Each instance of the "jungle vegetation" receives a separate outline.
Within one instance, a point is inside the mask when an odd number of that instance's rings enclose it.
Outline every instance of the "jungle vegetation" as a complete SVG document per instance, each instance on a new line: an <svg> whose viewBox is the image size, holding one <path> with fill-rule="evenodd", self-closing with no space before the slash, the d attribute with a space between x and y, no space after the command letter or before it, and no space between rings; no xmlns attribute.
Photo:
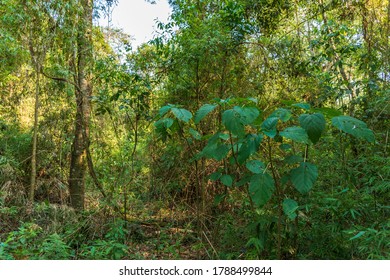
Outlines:
<svg viewBox="0 0 390 280"><path fill-rule="evenodd" d="M116 4L116 0L0 0L0 259L390 259L390 166L389 162L390 94L390 0L170 0L172 14L168 23L159 23L155 38L136 49L132 47L130 36L118 28L98 26L97 18L107 16Z"/></svg>

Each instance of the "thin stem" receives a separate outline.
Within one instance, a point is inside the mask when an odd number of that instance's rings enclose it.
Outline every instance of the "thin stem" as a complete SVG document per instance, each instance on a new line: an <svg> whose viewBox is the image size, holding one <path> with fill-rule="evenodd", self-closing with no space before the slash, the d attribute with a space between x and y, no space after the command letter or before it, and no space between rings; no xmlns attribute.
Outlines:
<svg viewBox="0 0 390 280"><path fill-rule="evenodd" d="M282 197L282 192L276 172L273 161L272 154L272 147L270 138L268 138L268 157L272 174L275 184L277 198L278 210L278 214L277 235L277 258L281 260L282 254L281 256L282 244L282 220L283 216Z"/></svg>

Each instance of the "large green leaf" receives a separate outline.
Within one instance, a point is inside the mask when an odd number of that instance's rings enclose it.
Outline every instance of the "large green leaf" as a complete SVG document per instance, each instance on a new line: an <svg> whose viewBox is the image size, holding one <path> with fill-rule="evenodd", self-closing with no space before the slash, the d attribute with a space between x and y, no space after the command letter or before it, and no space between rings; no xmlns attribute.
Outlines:
<svg viewBox="0 0 390 280"><path fill-rule="evenodd" d="M245 162L252 154L256 153L262 140L262 135L252 134L248 134L245 138L237 153L237 162L241 164Z"/></svg>
<svg viewBox="0 0 390 280"><path fill-rule="evenodd" d="M315 144L317 143L321 136L321 135L325 129L326 121L324 117L321 113L315 113L313 114L301 114L299 118L300 126L304 128L306 131L310 140Z"/></svg>
<svg viewBox="0 0 390 280"><path fill-rule="evenodd" d="M312 164L305 162L301 162L300 166L298 168L292 169L290 175L291 173L290 179L295 188L301 193L303 194L309 192L310 190L313 186L318 176L318 171L316 166Z"/></svg>
<svg viewBox="0 0 390 280"><path fill-rule="evenodd" d="M223 112L222 117L222 122L228 130L232 133L236 135L243 135L244 133L244 125L242 121L238 112L233 109L230 109Z"/></svg>
<svg viewBox="0 0 390 280"><path fill-rule="evenodd" d="M332 125L344 132L352 135L352 136L366 140L369 142L374 142L375 140L374 134L372 130L368 129L366 124L362 121L352 117L348 116L340 116L332 118Z"/></svg>
<svg viewBox="0 0 390 280"><path fill-rule="evenodd" d="M289 155L291 156L287 156L283 161L284 162L291 165L298 163L303 161L303 158L301 156L297 155Z"/></svg>
<svg viewBox="0 0 390 280"><path fill-rule="evenodd" d="M218 172L215 172L209 175L209 179L212 181L217 181L222 175L222 173L217 171Z"/></svg>
<svg viewBox="0 0 390 280"><path fill-rule="evenodd" d="M170 109L171 111L172 105L169 104L169 105L164 106L159 109L159 113L160 117L164 116L165 114L169 112Z"/></svg>
<svg viewBox="0 0 390 280"><path fill-rule="evenodd" d="M174 121L173 119L169 118L163 118L165 119L161 119L154 123L154 125L156 129L156 133L157 133L159 138L160 138L164 141L166 141L167 137L169 136L168 129L173 125Z"/></svg>
<svg viewBox="0 0 390 280"><path fill-rule="evenodd" d="M295 200L291 199L285 199L283 202L282 207L283 205L283 210L286 215L289 219L294 220L296 217L297 216L296 211L298 208L298 204Z"/></svg>
<svg viewBox="0 0 390 280"><path fill-rule="evenodd" d="M324 108L318 108L313 111L318 112L325 114L324 115L329 118L330 118L342 115L342 112L336 109L332 108L322 107Z"/></svg>
<svg viewBox="0 0 390 280"><path fill-rule="evenodd" d="M266 135L271 138L273 138L276 136L277 132L277 131L276 127L279 120L279 118L275 117L269 117L265 120L264 120L262 124L261 123L262 132Z"/></svg>
<svg viewBox="0 0 390 280"><path fill-rule="evenodd" d="M258 109L254 107L242 107L236 106L232 109L236 110L240 116L241 120L244 125L248 125L254 122L259 115L260 113Z"/></svg>
<svg viewBox="0 0 390 280"><path fill-rule="evenodd" d="M310 104L306 103L295 103L297 104L292 104L292 106L300 108L306 110L310 110Z"/></svg>
<svg viewBox="0 0 390 280"><path fill-rule="evenodd" d="M202 105L199 109L195 114L194 120L195 124L198 124L204 117L215 109L217 105L207 104Z"/></svg>
<svg viewBox="0 0 390 280"><path fill-rule="evenodd" d="M284 122L288 121L291 117L292 115L290 110L282 108L279 108L275 110L269 117L275 117L279 119Z"/></svg>
<svg viewBox="0 0 390 280"><path fill-rule="evenodd" d="M246 167L253 173L258 174L263 173L265 167L264 163L258 160L251 160L246 163Z"/></svg>
<svg viewBox="0 0 390 280"><path fill-rule="evenodd" d="M249 188L249 193L253 202L258 206L260 207L266 204L271 197L275 189L275 186L273 178L268 174L266 173L260 173L262 174L257 174L253 175L250 181Z"/></svg>
<svg viewBox="0 0 390 280"><path fill-rule="evenodd" d="M218 134L217 132L218 138L219 138L226 141L227 140L230 138L229 134L219 132Z"/></svg>
<svg viewBox="0 0 390 280"><path fill-rule="evenodd" d="M284 130L281 133L280 131L280 135L284 137L292 140L299 143L303 143L308 144L309 142L308 136L306 132L303 128L294 126L295 127L289 127Z"/></svg>
<svg viewBox="0 0 390 280"><path fill-rule="evenodd" d="M225 174L221 176L220 180L222 184L226 186L231 187L233 182L232 176L228 175L229 174Z"/></svg>
<svg viewBox="0 0 390 280"><path fill-rule="evenodd" d="M165 128L166 129L172 126L172 125L174 121L173 119L169 118L164 118L159 120L154 124L157 129Z"/></svg>
<svg viewBox="0 0 390 280"><path fill-rule="evenodd" d="M227 129L232 133L238 136L244 135L245 130L245 125L251 124L259 116L259 112L257 108L253 107L242 107L236 106L232 109L226 110L222 115L222 122Z"/></svg>
<svg viewBox="0 0 390 280"><path fill-rule="evenodd" d="M209 141L208 143L201 152L201 155L206 158L211 158L219 161L225 158L229 152L230 150L229 146L216 142L211 142Z"/></svg>
<svg viewBox="0 0 390 280"><path fill-rule="evenodd" d="M172 108L171 110L172 112L176 117L178 119L185 122L190 122L188 121L192 118L192 114L188 110L180 108Z"/></svg>

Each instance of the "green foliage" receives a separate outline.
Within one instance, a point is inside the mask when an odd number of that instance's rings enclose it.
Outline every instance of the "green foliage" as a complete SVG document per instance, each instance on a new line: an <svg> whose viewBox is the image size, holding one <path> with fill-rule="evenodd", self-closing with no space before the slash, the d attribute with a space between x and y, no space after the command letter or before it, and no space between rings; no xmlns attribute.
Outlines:
<svg viewBox="0 0 390 280"><path fill-rule="evenodd" d="M279 135L284 137L285 138L292 140L298 143L300 143L309 144L309 140L308 136L306 132L302 127L298 127L294 126L295 127L289 127L279 133Z"/></svg>
<svg viewBox="0 0 390 280"><path fill-rule="evenodd" d="M291 1L277 0L169 1L173 10L169 23L158 23L159 37L135 50L128 35L117 29L93 27L93 59L90 66L93 88L89 146L95 178L87 177L85 182L88 212L76 214L63 205L68 201L69 158L73 137L77 84L77 60L80 20L83 11L79 1L26 1L4 0L0 8L0 259L124 259L155 258L288 259L389 259L389 205L390 170L388 162L389 137L389 54L388 1ZM36 64L41 64L40 107L37 157L37 188L32 209L26 206L26 192L29 188L35 78ZM95 13L108 12L116 1L97 1ZM139 224L145 226L146 233L131 230ZM189 230L196 221L195 231Z"/></svg>
<svg viewBox="0 0 390 280"><path fill-rule="evenodd" d="M23 180L24 168L26 165L25 159L29 157L31 141L31 135L23 132L20 128L14 125L10 125L5 123L3 124L6 129L0 129L0 139L3 139L0 143L0 174L2 175L0 178L0 184L4 184L6 182L10 180L12 181L18 178Z"/></svg>
<svg viewBox="0 0 390 280"><path fill-rule="evenodd" d="M62 237L59 234L55 233L50 235L43 241L39 251L40 259L53 260L68 260L73 258L74 254L74 252L68 244L66 244Z"/></svg>
<svg viewBox="0 0 390 280"><path fill-rule="evenodd" d="M277 128L278 120L285 122L291 120L292 116L291 110L281 108L277 109L258 126L256 121L261 111L255 107L249 107L235 106L231 109L227 109L221 113L222 124L226 130L233 134L227 135L221 130L210 137L199 156L214 159L218 161L222 161L226 158L235 158L238 164L246 163L246 167L254 174L250 180L249 188L249 192L252 199L258 206L263 206L272 196L275 186L276 177L273 178L265 172L263 162L258 160L247 161L251 156L257 152L261 139L267 136L274 139L277 135L290 140L298 144L310 144L309 139L313 143L317 143L325 128L325 119L323 115L318 113L312 114L301 114L298 119L301 126L290 126L279 132ZM300 193L305 194L311 190L318 176L318 170L315 165L301 160L303 159L295 155L289 155L284 162L291 164L299 163L299 166L291 169L288 173L288 177L292 184ZM172 111L174 116L180 121L190 122L192 114L184 109L178 109L173 105L161 107L160 112L161 117L167 114L170 110L177 109L177 111ZM162 131L166 131L175 121L166 117L159 120L155 123L157 133L161 135ZM197 123L217 106L207 104L202 106L195 115L194 123ZM365 129L366 133L372 134L372 131L367 128L364 122L352 118L334 117L332 120L333 125L338 126L338 120L355 120L354 123ZM230 187L233 183L232 176L227 174L216 177L217 172L211 178L214 180L220 179L223 184ZM253 138L254 134L245 134L247 126L257 129L265 135ZM189 132L196 140L202 140L193 128L189 127ZM309 107L299 105L299 106L309 110ZM355 134L352 136L361 137L361 134ZM344 125L343 130L351 128ZM267 158L268 161L272 161L272 158ZM297 104L291 105L297 107Z"/></svg>
<svg viewBox="0 0 390 280"><path fill-rule="evenodd" d="M309 138L313 144L316 144L320 138L325 129L326 121L323 115L319 113L315 113L313 114L304 114L300 115L299 120L300 126L305 129L307 133Z"/></svg>
<svg viewBox="0 0 390 280"><path fill-rule="evenodd" d="M374 227L363 228L360 226L355 230L347 230L346 233L350 236L349 242L353 244L352 246L356 247L357 253L367 256L367 259L388 259L390 256L388 249L390 245L389 237L390 235L389 222L381 224L379 227L372 228Z"/></svg>
<svg viewBox="0 0 390 280"><path fill-rule="evenodd" d="M259 173L261 174L257 174L253 175L250 181L249 188L249 193L253 202L258 206L261 207L265 205L269 200L272 196L273 193L275 189L275 184L274 180L269 174L265 173Z"/></svg>
<svg viewBox="0 0 390 280"><path fill-rule="evenodd" d="M298 203L294 200L290 199L284 199L283 202L283 210L285 214L290 220L294 220L297 216L296 212L297 212L298 207Z"/></svg>
<svg viewBox="0 0 390 280"><path fill-rule="evenodd" d="M232 109L227 110L222 113L222 122L226 129L235 135L239 136L243 136L245 131L244 132L245 125L251 124L259 115L259 109L252 107L244 107L236 106Z"/></svg>
<svg viewBox="0 0 390 280"><path fill-rule="evenodd" d="M267 119L263 121L262 126L261 124L262 131L265 135L271 138L274 138L277 134L277 127L276 129L279 119L280 118L274 117L268 117Z"/></svg>
<svg viewBox="0 0 390 280"><path fill-rule="evenodd" d="M246 166L251 172L256 174L260 174L264 172L265 166L261 161L257 160L251 160L246 163Z"/></svg>
<svg viewBox="0 0 390 280"><path fill-rule="evenodd" d="M217 107L217 105L207 104L203 104L196 113L194 119L195 124L197 124L201 121L211 112Z"/></svg>
<svg viewBox="0 0 390 280"><path fill-rule="evenodd" d="M273 118L277 118L282 121L285 122L287 122L292 116L291 111L283 108L278 108L268 117Z"/></svg>
<svg viewBox="0 0 390 280"><path fill-rule="evenodd" d="M232 176L225 174L221 176L220 180L222 184L228 187L232 187L233 181L233 180Z"/></svg>
<svg viewBox="0 0 390 280"><path fill-rule="evenodd" d="M368 129L366 124L362 121L361 121L349 116L340 116L332 118L332 123L336 128L357 138L360 138L365 140L369 142L374 142L375 138L373 132L369 129Z"/></svg>
<svg viewBox="0 0 390 280"><path fill-rule="evenodd" d="M295 168L291 170L290 178L292 183L297 190L301 193L304 194L310 191L314 184L318 176L318 171L316 166L312 164L305 162L301 162L299 167Z"/></svg>
<svg viewBox="0 0 390 280"><path fill-rule="evenodd" d="M5 250L5 256L9 258L10 256L14 259L36 258L38 249L37 242L39 235L42 231L42 228L37 225L33 223L23 223L17 231L10 232L7 237L4 243L3 248L3 253Z"/></svg>
<svg viewBox="0 0 390 280"><path fill-rule="evenodd" d="M127 252L127 246L114 240L97 240L88 245L82 247L81 257L86 259L97 260L108 259L115 260L119 260L126 256Z"/></svg>
<svg viewBox="0 0 390 280"><path fill-rule="evenodd" d="M203 149L192 159L196 161L202 158L212 159L220 163L221 168L209 176L210 180L231 188L240 188L247 186L249 201L258 209L270 209L277 208L282 210L273 213L274 217L279 223L286 218L290 221L298 219L299 200L306 201L305 195L312 190L319 177L318 167L314 164L307 161L308 148L317 143L324 134L326 122L324 115L319 113L295 115L292 110L294 106L307 111L311 108L303 103L299 104L292 104L292 109L280 108L275 110L264 120L259 120L260 114L260 108L234 105L233 101L229 101L230 108L223 102L216 105L210 105L202 106L195 115L194 121L188 117L186 126L182 127L181 136L188 130L190 135L197 136L192 126L198 124L206 115L217 107L221 105L221 125L218 131L206 137L193 137L200 142L205 142ZM264 242L258 237L251 237L247 246L256 248L258 254L264 250ZM156 122L157 134L163 123L181 121L181 116L174 115L175 119L165 117ZM216 195L213 204L218 205L229 196L225 193ZM296 197L297 193L291 192L290 186L294 187L302 196L297 199L284 198L292 195ZM279 225L275 234L277 240L283 239L283 233ZM305 149L305 157L290 153L298 149ZM171 110L164 106L160 111L161 117ZM242 172L241 164L250 172ZM275 250L280 254L283 248L279 247ZM263 139L267 139L266 143L260 146ZM332 119L333 126L338 117ZM365 122L358 121L361 127ZM237 166L241 172L234 171ZM367 133L373 132L367 128ZM353 136L359 137L361 135L353 134ZM176 105L169 105L171 109ZM282 161L277 159L282 156ZM278 240L277 245L282 243Z"/></svg>
<svg viewBox="0 0 390 280"><path fill-rule="evenodd" d="M239 164L243 164L249 157L257 152L262 141L263 137L261 134L253 134L251 133L246 135L244 139L242 139L242 142L238 150L237 155L237 161Z"/></svg>
<svg viewBox="0 0 390 280"><path fill-rule="evenodd" d="M172 112L178 120L186 122L190 122L189 121L192 117L192 115L188 110L180 108L176 108L175 107L171 108L171 110Z"/></svg>

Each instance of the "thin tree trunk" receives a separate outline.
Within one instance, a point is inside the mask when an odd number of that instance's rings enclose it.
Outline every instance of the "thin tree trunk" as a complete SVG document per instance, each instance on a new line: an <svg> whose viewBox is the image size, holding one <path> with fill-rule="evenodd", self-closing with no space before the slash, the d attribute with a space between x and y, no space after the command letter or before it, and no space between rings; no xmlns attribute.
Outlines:
<svg viewBox="0 0 390 280"><path fill-rule="evenodd" d="M87 154L89 143L89 126L91 107L90 98L92 94L91 75L92 53L92 14L93 0L80 0L83 11L80 17L79 29L77 41L78 41L77 58L77 77L76 77L78 88L75 89L76 101L75 135L72 147L69 183L70 199L71 206L78 210L84 210L85 192L85 177L87 165Z"/></svg>
<svg viewBox="0 0 390 280"><path fill-rule="evenodd" d="M36 186L36 178L37 170L36 172L37 162L37 140L38 130L39 100L39 89L40 85L39 80L40 76L38 68L36 71L35 98L34 115L33 140L32 145L31 166L30 183L30 187L28 199L30 203L33 203L34 199L35 192Z"/></svg>
<svg viewBox="0 0 390 280"><path fill-rule="evenodd" d="M69 183L70 199L71 206L79 210L83 210L84 208L85 179L86 164L86 148L84 143L83 130L82 99L81 93L76 93L77 107L76 117L75 122L75 133L73 142L72 147L70 169Z"/></svg>
<svg viewBox="0 0 390 280"><path fill-rule="evenodd" d="M385 44L385 50L386 56L385 54L386 59L387 69L385 67L385 82L387 82L389 78L390 62L390 43L389 45L390 37L390 0L388 1L387 10L387 23L386 27Z"/></svg>

